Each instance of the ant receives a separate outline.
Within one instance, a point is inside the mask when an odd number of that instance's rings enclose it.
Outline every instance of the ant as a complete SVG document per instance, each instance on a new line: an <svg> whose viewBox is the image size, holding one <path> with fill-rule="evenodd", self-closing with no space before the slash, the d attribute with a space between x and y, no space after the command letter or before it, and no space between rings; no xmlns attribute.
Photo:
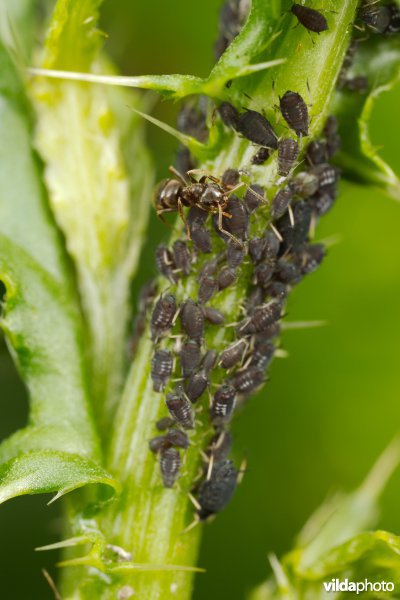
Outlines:
<svg viewBox="0 0 400 600"><path fill-rule="evenodd" d="M173 212L178 211L180 217L185 224L188 238L190 239L190 226L183 212L183 208L195 206L210 214L218 214L218 220L217 224L219 231L242 247L243 243L223 227L223 217L232 218L230 214L225 211L230 195L245 184L241 183L233 187L225 184L219 179L209 174L205 174L197 181L192 175L205 172L197 169L189 171L184 175L170 165L169 169L176 178L163 180L157 189L154 201L154 205L158 216L166 212Z"/></svg>

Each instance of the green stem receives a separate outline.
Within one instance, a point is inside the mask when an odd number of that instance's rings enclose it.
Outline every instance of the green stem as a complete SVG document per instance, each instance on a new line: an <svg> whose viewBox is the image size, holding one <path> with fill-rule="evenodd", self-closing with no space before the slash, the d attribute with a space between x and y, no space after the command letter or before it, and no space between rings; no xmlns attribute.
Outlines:
<svg viewBox="0 0 400 600"><path fill-rule="evenodd" d="M109 543L116 544L131 552L134 563L147 563L154 566L153 572L129 572L112 576L109 583L96 576L82 582L76 577L74 598L115 598L124 585L132 586L138 598L157 600L184 600L190 597L193 575L189 572L161 570L156 565L194 566L196 560L202 525L187 533L181 532L192 521L194 512L187 495L198 472L201 462L200 448L204 448L212 433L207 423L208 401L203 401L195 431L191 437L191 445L185 456L183 474L176 486L170 490L164 489L161 483L158 464L148 449L148 440L156 434L154 424L158 418L167 414L163 397L153 391L150 376L150 363L154 349L148 329L139 345L126 385L113 430L109 458L109 468L122 483L124 493L105 509L98 519L98 526ZM289 61L273 70L257 75L251 90L245 89L252 96L254 107L273 106L276 101L275 94L282 94L288 89L298 91L307 99L309 85L312 99L310 139L318 135L328 114L331 98L351 33L358 0L343 0L339 8L335 2L335 14L329 15L330 31L317 37L313 45L307 31L297 29L293 35L291 17L283 17L290 24L274 50L277 56L286 56ZM254 149L250 144L229 132L225 146L216 159L201 166L216 175L221 175L226 168L248 166ZM219 294L213 305L225 314L227 324L241 319L240 309L250 284L251 268L247 258L241 268L237 285ZM160 281L161 290L166 289L175 294L178 303L189 297L196 299L198 272L204 261L202 257L195 266L190 276L174 287ZM210 326L206 331L206 347L220 351L234 336L233 327L217 328ZM267 189L277 185L277 166L275 158L268 167L255 167L251 169L251 182L263 184ZM251 235L262 235L268 224L268 207L264 206L251 219ZM215 234L213 240L214 248L221 251L225 245ZM211 384L218 384L225 374L218 368ZM326 0L320 2L321 8L332 9L332 3ZM172 237L181 236L182 228L180 223ZM174 341L169 338L162 343L172 349ZM273 93L272 80L276 85Z"/></svg>

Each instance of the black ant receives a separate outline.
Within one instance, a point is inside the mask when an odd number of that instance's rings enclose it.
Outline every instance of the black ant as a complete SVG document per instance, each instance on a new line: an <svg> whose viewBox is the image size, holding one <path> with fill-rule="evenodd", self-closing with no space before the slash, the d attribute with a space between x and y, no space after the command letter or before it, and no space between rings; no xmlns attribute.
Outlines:
<svg viewBox="0 0 400 600"><path fill-rule="evenodd" d="M243 246L242 242L223 227L223 217L231 218L231 215L225 211L230 196L238 189L245 184L241 183L233 187L227 185L217 178L209 174L205 174L197 181L192 174L204 172L195 169L187 172L186 177L172 166L168 169L175 175L175 179L167 179L162 181L156 192L154 203L156 211L159 216L166 212L178 212L180 217L185 224L188 238L190 239L190 228L183 212L183 208L196 206L207 213L218 215L217 227L219 231L231 239L237 244Z"/></svg>

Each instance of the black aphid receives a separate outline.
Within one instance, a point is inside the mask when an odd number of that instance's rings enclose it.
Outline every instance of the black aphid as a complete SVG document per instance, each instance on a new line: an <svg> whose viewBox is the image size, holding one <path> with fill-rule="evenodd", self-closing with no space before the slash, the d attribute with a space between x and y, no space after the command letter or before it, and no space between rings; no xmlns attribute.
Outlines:
<svg viewBox="0 0 400 600"><path fill-rule="evenodd" d="M275 276L283 283L288 284L295 284L299 282L302 278L302 272L299 266L287 259L282 258L277 261Z"/></svg>
<svg viewBox="0 0 400 600"><path fill-rule="evenodd" d="M184 449L188 448L190 444L189 439L186 433L180 430L176 429L170 429L165 437L167 442L172 446L179 447Z"/></svg>
<svg viewBox="0 0 400 600"><path fill-rule="evenodd" d="M264 251L264 257L267 261L271 261L276 258L279 252L280 242L274 232L269 229L267 229L264 235L265 242Z"/></svg>
<svg viewBox="0 0 400 600"><path fill-rule="evenodd" d="M327 163L325 163L316 166L311 169L311 173L318 177L318 189L320 190L327 187L329 188L334 185L339 180L340 174L339 170L335 167Z"/></svg>
<svg viewBox="0 0 400 600"><path fill-rule="evenodd" d="M199 273L198 278L199 283L203 277L208 277L213 275L217 272L218 266L218 258L212 258L214 259L208 261L204 263Z"/></svg>
<svg viewBox="0 0 400 600"><path fill-rule="evenodd" d="M201 508L198 511L199 520L204 520L212 515L217 513L224 509L231 499L236 488L238 473L232 461L226 460L214 464L210 479L203 481L199 489L198 500Z"/></svg>
<svg viewBox="0 0 400 600"><path fill-rule="evenodd" d="M300 266L304 275L315 271L322 262L325 256L325 248L323 244L314 244L305 246L301 255L301 262Z"/></svg>
<svg viewBox="0 0 400 600"><path fill-rule="evenodd" d="M231 196L227 202L225 210L229 217L223 217L222 221L223 229L227 232L231 233L234 238L239 240L243 240L247 239L249 220L249 216L244 204L241 200L234 196ZM234 243L235 243L235 240L230 240Z"/></svg>
<svg viewBox="0 0 400 600"><path fill-rule="evenodd" d="M204 315L207 321L213 325L223 325L225 321L225 316L219 310L212 307L205 307L204 310Z"/></svg>
<svg viewBox="0 0 400 600"><path fill-rule="evenodd" d="M161 451L160 458L160 470L164 486L167 488L172 488L178 478L181 465L181 458L179 452L174 448L168 448Z"/></svg>
<svg viewBox="0 0 400 600"><path fill-rule="evenodd" d="M154 307L151 318L151 336L153 341L168 330L172 325L175 314L177 309L175 297L171 294L165 294L159 298Z"/></svg>
<svg viewBox="0 0 400 600"><path fill-rule="evenodd" d="M173 257L176 269L180 270L184 275L189 275L191 270L191 266L192 258L186 242L182 240L176 240L173 245Z"/></svg>
<svg viewBox="0 0 400 600"><path fill-rule="evenodd" d="M237 169L229 168L223 174L221 180L223 185L227 187L235 187L239 182L240 178L240 174L238 170Z"/></svg>
<svg viewBox="0 0 400 600"><path fill-rule="evenodd" d="M157 436L149 440L149 450L155 454L157 454L160 452L164 449L171 447L171 445L167 440L166 434L162 436Z"/></svg>
<svg viewBox="0 0 400 600"><path fill-rule="evenodd" d="M151 365L151 376L153 383L153 389L157 392L161 392L165 387L172 373L173 365L173 359L171 354L169 350L164 349L156 350L156 351L152 358Z"/></svg>
<svg viewBox="0 0 400 600"><path fill-rule="evenodd" d="M250 162L254 165L261 165L271 156L272 152L271 148L267 148L261 147L253 156Z"/></svg>
<svg viewBox="0 0 400 600"><path fill-rule="evenodd" d="M294 251L306 241L309 231L311 223L311 216L312 210L308 202L303 201L299 201L294 204L293 208L294 226L287 212L277 223L277 228L283 238L283 240L280 245L280 254L282 255L289 250Z"/></svg>
<svg viewBox="0 0 400 600"><path fill-rule="evenodd" d="M199 370L192 373L187 383L185 388L186 394L191 403L195 403L202 395L208 387L209 381L207 376L206 371L204 367Z"/></svg>
<svg viewBox="0 0 400 600"><path fill-rule="evenodd" d="M235 107L231 104L227 102L222 102L218 108L218 111L223 122L226 126L237 130L237 126L239 118L239 113Z"/></svg>
<svg viewBox="0 0 400 600"><path fill-rule="evenodd" d="M253 110L248 110L240 115L237 124L237 130L247 139L257 145L276 150L278 146L278 139L275 131L271 124L265 116L258 112Z"/></svg>
<svg viewBox="0 0 400 600"><path fill-rule="evenodd" d="M309 118L307 105L299 93L291 91L287 91L281 99L280 97L280 108L282 115L289 126L289 127L295 131L297 136L308 136Z"/></svg>
<svg viewBox="0 0 400 600"><path fill-rule="evenodd" d="M329 189L327 190L322 190L317 192L309 201L312 208L313 213L318 217L323 215L327 213L332 207L335 201L338 192L334 189Z"/></svg>
<svg viewBox="0 0 400 600"><path fill-rule="evenodd" d="M360 75L348 78L343 81L343 87L350 91L361 93L366 93L369 88L369 79L365 76Z"/></svg>
<svg viewBox="0 0 400 600"><path fill-rule="evenodd" d="M308 30L318 34L324 31L328 30L328 24L326 19L324 15L318 11L313 9L294 2L290 10L297 18L299 22Z"/></svg>
<svg viewBox="0 0 400 600"><path fill-rule="evenodd" d="M255 309L262 304L265 293L259 286L255 287L248 293L245 304L246 312L248 315L252 315ZM247 319L244 321L247 322Z"/></svg>
<svg viewBox="0 0 400 600"><path fill-rule="evenodd" d="M289 187L281 189L277 192L272 201L270 211L270 215L273 220L280 218L286 212L291 201L293 197L293 192Z"/></svg>
<svg viewBox="0 0 400 600"><path fill-rule="evenodd" d="M164 417L160 419L156 422L156 427L159 431L163 431L172 427L175 425L175 420L169 417Z"/></svg>
<svg viewBox="0 0 400 600"><path fill-rule="evenodd" d="M245 194L244 199L244 203L246 207L248 212L251 213L259 207L262 203L262 199L264 196L264 191L263 187L257 184L254 184L248 188Z"/></svg>
<svg viewBox="0 0 400 600"><path fill-rule="evenodd" d="M187 378L192 372L200 364L201 358L201 352L200 347L197 341L191 339L184 343L181 350L180 354L182 374L184 378Z"/></svg>
<svg viewBox="0 0 400 600"><path fill-rule="evenodd" d="M271 281L267 288L266 293L272 298L274 298L278 300L285 300L288 294L288 289L286 285L282 282L280 281Z"/></svg>
<svg viewBox="0 0 400 600"><path fill-rule="evenodd" d="M270 340L263 337L257 337L252 350L251 355L251 359L250 366L261 370L265 370L271 361L274 355L275 349L274 344Z"/></svg>
<svg viewBox="0 0 400 600"><path fill-rule="evenodd" d="M306 159L310 166L315 166L327 162L327 145L325 141L319 140L313 140L308 146L306 155Z"/></svg>
<svg viewBox="0 0 400 600"><path fill-rule="evenodd" d="M175 266L172 254L168 248L163 245L157 247L155 254L156 264L158 270L160 274L167 278L171 283L177 283L177 277L174 271Z"/></svg>
<svg viewBox="0 0 400 600"><path fill-rule="evenodd" d="M232 416L236 401L236 391L234 387L228 384L224 383L215 392L210 411L211 419L214 425L222 425L228 423Z"/></svg>
<svg viewBox="0 0 400 600"><path fill-rule="evenodd" d="M234 270L228 267L228 266L224 266L220 271L218 275L218 285L220 290L222 290L228 287L234 283L236 282L237 277Z"/></svg>
<svg viewBox="0 0 400 600"><path fill-rule="evenodd" d="M204 332L204 324L205 319L203 311L201 307L191 299L188 299L182 304L180 312L180 318L183 330L191 340L199 341L203 338Z"/></svg>
<svg viewBox="0 0 400 600"><path fill-rule="evenodd" d="M239 363L243 359L247 346L246 340L239 339L222 351L219 358L219 362L222 367L226 369L230 369Z"/></svg>
<svg viewBox="0 0 400 600"><path fill-rule="evenodd" d="M311 196L318 190L319 186L319 178L316 174L307 172L300 172L290 183L290 188L293 193L302 197L303 198L307 198Z"/></svg>
<svg viewBox="0 0 400 600"><path fill-rule="evenodd" d="M390 5L380 5L374 4L361 7L359 14L360 18L368 28L377 33L384 34L388 32L392 16L392 10Z"/></svg>
<svg viewBox="0 0 400 600"><path fill-rule="evenodd" d="M248 244L248 248L249 254L253 262L256 264L262 260L266 242L265 238L255 237L249 240Z"/></svg>
<svg viewBox="0 0 400 600"><path fill-rule="evenodd" d="M273 275L274 271L274 265L267 263L262 263L257 265L254 271L254 282L263 289L266 289Z"/></svg>
<svg viewBox="0 0 400 600"><path fill-rule="evenodd" d="M338 120L336 116L332 115L331 115L327 117L324 128L324 133L327 139L336 134L337 134L338 130Z"/></svg>
<svg viewBox="0 0 400 600"><path fill-rule="evenodd" d="M231 385L233 386L238 393L246 395L254 391L258 388L263 384L265 380L264 371L256 367L250 366L246 368L237 372L230 380Z"/></svg>
<svg viewBox="0 0 400 600"><path fill-rule="evenodd" d="M200 303L204 304L209 301L218 290L218 283L215 277L206 275L201 278L199 283L198 294L198 299Z"/></svg>
<svg viewBox="0 0 400 600"><path fill-rule="evenodd" d="M238 328L238 333L241 335L245 335L262 332L275 322L278 321L281 315L282 305L279 301L273 300L255 308L251 317L243 321Z"/></svg>
<svg viewBox="0 0 400 600"><path fill-rule="evenodd" d="M227 260L228 266L234 269L239 266L242 262L244 258L245 253L244 248L240 246L231 240L227 244Z"/></svg>
<svg viewBox="0 0 400 600"><path fill-rule="evenodd" d="M206 374L209 374L210 372L214 367L216 363L218 356L218 354L216 350L212 349L207 351L203 359L202 366Z"/></svg>
<svg viewBox="0 0 400 600"><path fill-rule="evenodd" d="M190 429L194 427L194 414L189 400L185 396L181 390L176 391L168 394L166 400L167 407L171 415L179 425L186 429Z"/></svg>
<svg viewBox="0 0 400 600"><path fill-rule="evenodd" d="M290 172L294 166L297 160L299 152L299 146L297 141L290 138L286 138L279 140L278 145L278 171L279 175L283 176L287 176Z"/></svg>

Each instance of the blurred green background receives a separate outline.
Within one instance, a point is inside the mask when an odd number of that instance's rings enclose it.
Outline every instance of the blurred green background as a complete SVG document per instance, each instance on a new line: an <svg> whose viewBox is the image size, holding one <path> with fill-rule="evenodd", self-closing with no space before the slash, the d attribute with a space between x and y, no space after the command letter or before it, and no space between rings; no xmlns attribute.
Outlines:
<svg viewBox="0 0 400 600"><path fill-rule="evenodd" d="M328 493L339 488L350 490L361 481L377 457L399 429L400 419L400 307L400 205L376 191L343 184L337 206L322 222L318 230L318 239L339 234L341 242L332 247L321 269L303 282L293 293L288 306L289 320L325 320L328 324L321 328L285 332L282 342L290 357L274 361L267 387L250 402L235 423L237 461L247 455L249 466L243 482L230 506L210 525L205 526L200 563L208 572L196 578L195 600L228 598L232 600L243 598L247 591L267 575L267 552L283 553L290 548L295 534ZM110 34L105 46L125 74L178 72L205 75L211 68L220 0L204 0L201 4L179 0L144 2L140 0L107 0L102 13L102 28ZM46 506L46 497L19 498L0 507L0 597L22 600L53 598L39 570L46 566L54 575L54 554L34 553L33 547L55 541L59 532L59 505ZM0 349L0 384L2 407L0 436L5 437L25 422L27 411L27 396L2 343ZM383 146L383 155L400 171L398 108L400 93L395 92L381 100L374 115L373 138L375 143ZM392 479L384 495L379 526L400 534L400 475L399 471ZM175 142L164 133L149 127L148 139L154 155L158 176L164 176L167 166L174 160ZM154 269L152 250L166 232L153 217L139 277L143 282ZM160 118L174 124L178 106L167 102L158 102L154 113Z"/></svg>

